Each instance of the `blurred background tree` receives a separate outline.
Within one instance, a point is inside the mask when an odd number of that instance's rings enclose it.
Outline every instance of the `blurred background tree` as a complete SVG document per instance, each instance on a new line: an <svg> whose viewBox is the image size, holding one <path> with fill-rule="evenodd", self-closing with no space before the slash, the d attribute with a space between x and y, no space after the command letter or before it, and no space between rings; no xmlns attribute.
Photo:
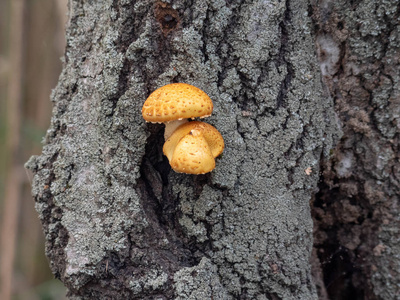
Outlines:
<svg viewBox="0 0 400 300"><path fill-rule="evenodd" d="M30 178L23 167L24 162L33 154L39 154L41 150L41 140L49 124L52 106L49 97L52 89L56 85L61 68L61 57L65 48L64 27L67 17L67 0L0 0L0 219L1 232L0 265L0 299L63 299L65 292L64 286L53 277L44 253L44 238L31 195L30 188Z"/></svg>

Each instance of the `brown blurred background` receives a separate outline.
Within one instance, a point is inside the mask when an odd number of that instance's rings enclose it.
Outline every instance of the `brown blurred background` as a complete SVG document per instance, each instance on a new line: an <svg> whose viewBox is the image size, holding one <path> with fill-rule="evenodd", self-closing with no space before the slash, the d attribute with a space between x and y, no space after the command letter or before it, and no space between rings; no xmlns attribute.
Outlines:
<svg viewBox="0 0 400 300"><path fill-rule="evenodd" d="M49 125L52 106L49 98L51 91L56 85L62 66L60 58L63 54L65 43L64 28L67 18L67 0L0 0L0 227L0 300L17 299L65 299L65 289L61 283L52 276L44 252L44 238L30 192L31 175L22 167L31 155L41 154L41 141Z"/></svg>

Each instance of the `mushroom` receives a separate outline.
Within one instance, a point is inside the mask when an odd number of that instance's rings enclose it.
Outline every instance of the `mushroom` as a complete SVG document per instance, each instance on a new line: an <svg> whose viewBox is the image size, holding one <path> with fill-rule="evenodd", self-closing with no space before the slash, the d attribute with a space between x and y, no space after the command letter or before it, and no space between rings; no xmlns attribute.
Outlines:
<svg viewBox="0 0 400 300"><path fill-rule="evenodd" d="M163 147L163 152L167 157L173 170L180 173L195 174L203 174L212 171L215 167L215 158L223 152L224 146L224 141L221 135L215 127L206 123L198 121L192 121L184 124L178 127L166 141Z"/></svg>
<svg viewBox="0 0 400 300"><path fill-rule="evenodd" d="M147 122L158 123L165 123L165 131L164 136L166 141L176 128L184 123L186 123L188 118L193 118L198 117L202 118L210 116L213 110L213 105L211 100L207 94L197 87L184 83L172 83L159 88L150 94L150 95L145 102L142 109L142 116Z"/></svg>

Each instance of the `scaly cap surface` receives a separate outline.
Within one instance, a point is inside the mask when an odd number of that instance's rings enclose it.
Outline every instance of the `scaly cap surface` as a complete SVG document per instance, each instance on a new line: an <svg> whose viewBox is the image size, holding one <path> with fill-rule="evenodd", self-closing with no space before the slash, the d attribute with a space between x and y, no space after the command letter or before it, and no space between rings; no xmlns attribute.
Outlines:
<svg viewBox="0 0 400 300"><path fill-rule="evenodd" d="M195 121L180 125L177 129L165 143L163 149L163 151L169 160L171 166L176 172L194 174L203 174L212 171L215 167L215 162L214 158L221 154L224 148L224 142L221 134L213 126L203 122Z"/></svg>
<svg viewBox="0 0 400 300"><path fill-rule="evenodd" d="M213 108L212 102L208 95L200 89L194 86L184 83L172 83L159 88L149 95L142 108L142 116L146 121L156 123L161 123L182 119L200 117L206 117L211 115Z"/></svg>

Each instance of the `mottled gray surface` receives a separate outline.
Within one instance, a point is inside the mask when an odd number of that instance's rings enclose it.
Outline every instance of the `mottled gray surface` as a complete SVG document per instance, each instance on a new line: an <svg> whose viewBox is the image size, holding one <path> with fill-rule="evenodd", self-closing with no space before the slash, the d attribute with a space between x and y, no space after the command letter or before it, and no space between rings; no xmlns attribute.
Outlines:
<svg viewBox="0 0 400 300"><path fill-rule="evenodd" d="M52 123L41 155L30 160L26 165L35 173L33 192L46 235L47 251L54 273L67 285L71 299L237 299L316 299L317 295L311 278L309 261L312 243L312 224L309 203L319 177L319 161L324 148L326 155L332 146L333 117L331 99L323 95L315 53L307 2L291 1L184 1L76 1L71 1L64 69L52 97L54 104ZM214 114L206 120L222 133L227 145L212 174L196 176L173 173L162 156L162 125L147 125L141 117L141 107L149 93L158 87L171 82L186 82L203 89L214 101Z"/></svg>
<svg viewBox="0 0 400 300"><path fill-rule="evenodd" d="M318 28L317 40L324 80L333 98L343 132L343 136L334 154L333 158L324 168L325 185L321 191L317 204L316 216L318 233L316 241L325 270L325 280L330 283L328 289L332 299L344 299L350 297L360 299L400 299L400 134L400 4L398 0L331 1L321 0L315 7L314 15ZM340 269L343 276L331 271Z"/></svg>

